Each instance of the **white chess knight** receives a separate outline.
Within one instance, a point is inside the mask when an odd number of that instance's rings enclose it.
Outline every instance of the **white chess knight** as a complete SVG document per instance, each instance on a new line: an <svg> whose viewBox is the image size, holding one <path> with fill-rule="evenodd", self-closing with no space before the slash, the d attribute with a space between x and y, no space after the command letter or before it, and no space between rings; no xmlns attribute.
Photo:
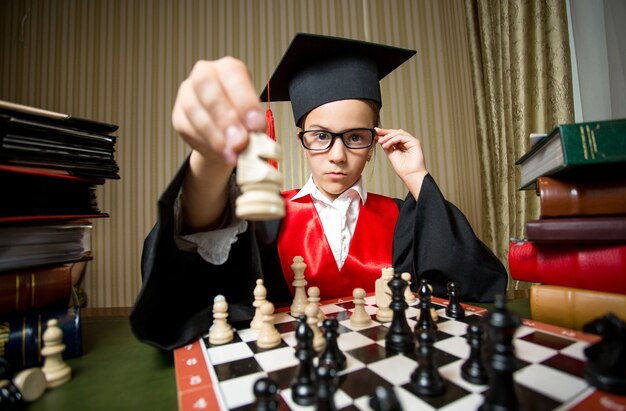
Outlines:
<svg viewBox="0 0 626 411"><path fill-rule="evenodd" d="M236 199L236 214L239 218L249 220L266 220L282 218L285 213L284 201L280 193L283 181L282 174L275 168L270 165L267 160L279 160L282 156L282 148L264 133L251 133L248 145L244 151L239 154L237 165L236 180L243 193Z"/></svg>

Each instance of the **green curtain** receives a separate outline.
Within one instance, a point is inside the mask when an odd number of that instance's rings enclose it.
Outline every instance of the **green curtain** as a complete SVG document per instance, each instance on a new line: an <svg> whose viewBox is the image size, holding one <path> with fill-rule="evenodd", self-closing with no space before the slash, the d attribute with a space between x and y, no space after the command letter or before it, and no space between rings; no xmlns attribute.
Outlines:
<svg viewBox="0 0 626 411"><path fill-rule="evenodd" d="M506 265L510 237L524 237L524 223L539 216L537 195L531 191L520 191L518 170L514 163L529 147L529 134L533 132L547 132L560 123L573 121L574 116L572 90L572 81L565 0L506 1L502 0L466 0L465 5L474 92L481 175L483 183L482 197L483 207L483 238ZM527 284L517 284L510 281L509 288L526 288Z"/></svg>

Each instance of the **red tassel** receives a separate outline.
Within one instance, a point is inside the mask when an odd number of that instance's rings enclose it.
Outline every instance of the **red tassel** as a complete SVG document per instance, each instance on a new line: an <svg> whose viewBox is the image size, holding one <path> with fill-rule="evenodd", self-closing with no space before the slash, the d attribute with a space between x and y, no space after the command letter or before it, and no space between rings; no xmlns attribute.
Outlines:
<svg viewBox="0 0 626 411"><path fill-rule="evenodd" d="M274 119L273 114L270 107L270 92L269 81L267 85L268 95L268 107L266 111L266 118L267 126L266 133L272 140L276 141L276 136ZM278 167L278 162L275 160L268 160L268 163L277 169Z"/></svg>

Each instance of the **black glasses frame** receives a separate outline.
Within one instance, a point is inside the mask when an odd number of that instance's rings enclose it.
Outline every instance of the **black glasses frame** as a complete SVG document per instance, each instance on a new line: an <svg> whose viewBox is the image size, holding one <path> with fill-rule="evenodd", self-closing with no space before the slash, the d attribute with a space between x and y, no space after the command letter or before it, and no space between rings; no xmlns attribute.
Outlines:
<svg viewBox="0 0 626 411"><path fill-rule="evenodd" d="M336 139L336 138L340 138L342 142L346 148L354 150L358 150L368 148L372 146L375 140L376 133L375 129L367 128L354 128L356 129L351 129L338 133L333 132L326 130L305 130L298 132L298 136L300 140L303 147L308 150L315 151L325 151L331 149ZM351 132L356 130L365 130L370 132L372 136L371 142L367 146L355 148L349 147L344 139L344 135ZM304 141L304 134L310 132L318 132L330 134L332 138L328 146L324 148L311 148L306 145Z"/></svg>

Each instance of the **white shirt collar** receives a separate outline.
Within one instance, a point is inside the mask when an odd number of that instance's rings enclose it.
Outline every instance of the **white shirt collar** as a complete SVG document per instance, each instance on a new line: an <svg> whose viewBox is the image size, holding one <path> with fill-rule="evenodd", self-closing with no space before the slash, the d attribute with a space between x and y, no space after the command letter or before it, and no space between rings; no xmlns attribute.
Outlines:
<svg viewBox="0 0 626 411"><path fill-rule="evenodd" d="M321 201L330 202L321 192L315 184L311 174L307 182L298 192L291 200L292 201L310 194L314 198ZM351 191L356 193L361 199L363 205L365 204L367 197L367 192L365 189L365 183L364 178L363 176L352 186L338 197L348 196Z"/></svg>

